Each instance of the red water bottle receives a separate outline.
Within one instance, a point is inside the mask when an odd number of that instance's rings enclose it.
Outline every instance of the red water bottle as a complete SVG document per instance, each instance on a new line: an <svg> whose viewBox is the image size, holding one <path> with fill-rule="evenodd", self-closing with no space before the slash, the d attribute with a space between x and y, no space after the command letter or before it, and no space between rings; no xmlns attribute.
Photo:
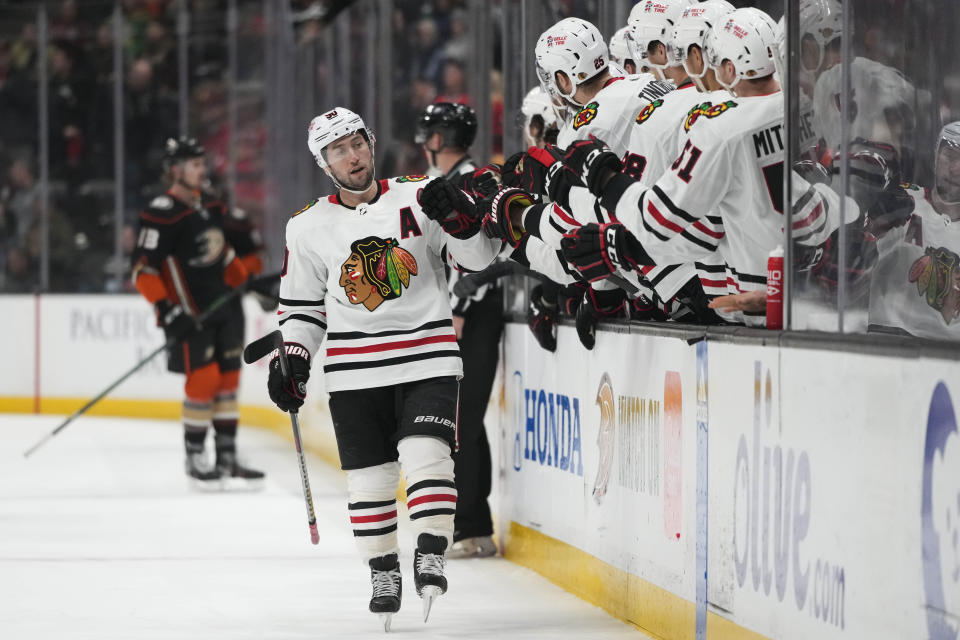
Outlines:
<svg viewBox="0 0 960 640"><path fill-rule="evenodd" d="M779 246L769 253L767 268L766 327L773 330L783 330L783 279L784 257L783 247Z"/></svg>

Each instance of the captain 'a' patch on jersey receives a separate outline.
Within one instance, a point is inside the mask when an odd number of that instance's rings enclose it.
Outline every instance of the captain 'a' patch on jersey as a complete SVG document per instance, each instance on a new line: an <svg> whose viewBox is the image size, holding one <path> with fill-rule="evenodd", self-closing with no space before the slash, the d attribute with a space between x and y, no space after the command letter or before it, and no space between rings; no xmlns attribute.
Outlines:
<svg viewBox="0 0 960 640"><path fill-rule="evenodd" d="M405 288L410 286L411 278L418 273L417 262L411 253L400 247L397 239L369 236L351 243L349 257L341 264L339 284L343 288L350 303L363 305L366 309L372 312L386 301L400 298Z"/></svg>

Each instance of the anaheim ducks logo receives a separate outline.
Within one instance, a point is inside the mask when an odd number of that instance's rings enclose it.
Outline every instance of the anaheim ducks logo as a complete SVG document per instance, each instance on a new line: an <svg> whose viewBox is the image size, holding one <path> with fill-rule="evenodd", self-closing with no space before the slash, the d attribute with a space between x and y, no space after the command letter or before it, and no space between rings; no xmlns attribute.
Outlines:
<svg viewBox="0 0 960 640"><path fill-rule="evenodd" d="M705 102L692 108L685 119L684 128L688 132L695 122L701 117L711 118L716 118L730 109L739 105L735 102L731 100L714 105L710 102Z"/></svg>
<svg viewBox="0 0 960 640"><path fill-rule="evenodd" d="M411 277L418 274L417 262L411 253L401 248L395 238L384 239L371 236L353 242L350 248L351 254L341 266L341 275L338 283L344 289L348 299L352 304L361 304L370 311L376 310L384 301L399 298L405 288L409 287Z"/></svg>
<svg viewBox="0 0 960 640"><path fill-rule="evenodd" d="M582 108L575 116L573 122L573 127L575 130L580 128L593 121L597 115L599 106L598 102L593 101Z"/></svg>
<svg viewBox="0 0 960 640"><path fill-rule="evenodd" d="M945 323L949 325L960 313L960 255L944 247L927 247L924 255L911 265L908 275L909 281L916 283L918 292L929 306L939 312Z"/></svg>
<svg viewBox="0 0 960 640"><path fill-rule="evenodd" d="M592 495L596 503L600 504L607 491L614 460L614 449L616 430L616 414L613 389L609 374L604 371L597 392L596 402L600 407L601 417L597 441L599 449L599 461L595 480Z"/></svg>
<svg viewBox="0 0 960 640"><path fill-rule="evenodd" d="M663 100L658 99L647 105L640 111L636 119L636 124L641 124L650 118L654 111L663 104Z"/></svg>
<svg viewBox="0 0 960 640"><path fill-rule="evenodd" d="M401 176L396 178L396 182L400 183L419 182L428 179L428 176L420 174L411 175Z"/></svg>

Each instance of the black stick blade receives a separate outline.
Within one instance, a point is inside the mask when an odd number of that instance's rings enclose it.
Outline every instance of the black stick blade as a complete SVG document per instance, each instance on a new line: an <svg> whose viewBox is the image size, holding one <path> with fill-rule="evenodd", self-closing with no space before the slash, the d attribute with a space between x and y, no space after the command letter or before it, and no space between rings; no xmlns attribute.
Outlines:
<svg viewBox="0 0 960 640"><path fill-rule="evenodd" d="M251 364L259 360L270 353L274 350L282 346L283 342L282 334L280 330L276 330L252 342L245 347L243 354L244 363Z"/></svg>

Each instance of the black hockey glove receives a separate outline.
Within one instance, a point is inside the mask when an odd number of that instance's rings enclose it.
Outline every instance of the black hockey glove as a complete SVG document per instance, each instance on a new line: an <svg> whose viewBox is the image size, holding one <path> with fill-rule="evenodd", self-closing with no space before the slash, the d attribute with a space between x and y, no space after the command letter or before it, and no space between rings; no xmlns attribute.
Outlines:
<svg viewBox="0 0 960 640"><path fill-rule="evenodd" d="M866 218L869 230L875 235L881 235L890 229L904 224L909 220L914 209L914 201L901 184L902 180L899 155L896 149L888 144L857 138L850 145L847 159L849 171L849 195L856 201ZM839 173L842 162L841 157L834 157L832 165L833 174Z"/></svg>
<svg viewBox="0 0 960 640"><path fill-rule="evenodd" d="M479 231L481 220L480 210L472 198L443 178L436 178L426 185L417 197L425 216L439 223L445 232L458 239L467 239L473 237Z"/></svg>
<svg viewBox="0 0 960 640"><path fill-rule="evenodd" d="M556 302L550 303L544 297L544 289L543 285L536 285L530 293L530 302L527 315L527 324L540 346L549 352L555 352L557 345L557 325L559 309Z"/></svg>
<svg viewBox="0 0 960 640"><path fill-rule="evenodd" d="M592 350L595 344L596 324L601 321L625 317L626 313L626 292L620 289L601 291L590 288L585 291L583 300L577 310L575 325L580 341L586 349Z"/></svg>
<svg viewBox="0 0 960 640"><path fill-rule="evenodd" d="M525 153L521 151L514 154L507 158L503 165L501 179L504 187L524 188L521 182L521 172L523 168L523 160Z"/></svg>
<svg viewBox="0 0 960 640"><path fill-rule="evenodd" d="M524 190L513 188L507 188L500 191L492 198L482 201L481 206L485 212L482 225L484 231L488 237L502 239L515 248L519 245L526 233L523 229L513 224L510 214L511 207L520 207L525 208L533 205L533 196Z"/></svg>
<svg viewBox="0 0 960 640"><path fill-rule="evenodd" d="M154 305L159 324L163 329L168 340L180 341L194 332L199 331L201 327L195 318L186 313L182 306L174 304L167 300L161 300Z"/></svg>
<svg viewBox="0 0 960 640"><path fill-rule="evenodd" d="M569 208L569 191L572 186L583 186L576 174L569 170L563 162L563 157L559 150L551 145L542 148L532 147L528 150L525 162L525 166L531 167L531 173L539 176L542 183L537 186L538 192L545 195L564 208Z"/></svg>
<svg viewBox="0 0 960 640"><path fill-rule="evenodd" d="M631 320L654 322L659 322L666 321L668 318L663 309L653 300L642 294L634 298L627 300L627 309L628 315Z"/></svg>
<svg viewBox="0 0 960 640"><path fill-rule="evenodd" d="M609 223L601 225L592 223L577 228L565 235L561 241L561 247L564 258L578 271L585 280L593 282L605 279L619 270L636 270L641 265L653 264L635 237L619 223Z"/></svg>
<svg viewBox="0 0 960 640"><path fill-rule="evenodd" d="M500 166L494 163L491 163L475 170L472 174L466 174L463 190L477 201L484 198L493 196L500 189L500 185L502 181L502 170Z"/></svg>
<svg viewBox="0 0 960 640"><path fill-rule="evenodd" d="M310 355L307 349L298 343L286 342L284 345L290 370L290 378L283 376L280 364L279 354L275 351L269 365L268 392L272 401L283 411L292 411L298 409L303 404L306 394L306 386L310 372Z"/></svg>
<svg viewBox="0 0 960 640"><path fill-rule="evenodd" d="M559 288L557 294L557 301L560 311L565 315L572 318L576 317L577 310L583 299L585 291L590 287L582 282L576 282Z"/></svg>
<svg viewBox="0 0 960 640"><path fill-rule="evenodd" d="M619 173L623 167L621 160L610 149L605 143L591 135L589 140L579 140L573 143L567 148L564 162L591 192L594 196L601 197L606 178L613 174Z"/></svg>

